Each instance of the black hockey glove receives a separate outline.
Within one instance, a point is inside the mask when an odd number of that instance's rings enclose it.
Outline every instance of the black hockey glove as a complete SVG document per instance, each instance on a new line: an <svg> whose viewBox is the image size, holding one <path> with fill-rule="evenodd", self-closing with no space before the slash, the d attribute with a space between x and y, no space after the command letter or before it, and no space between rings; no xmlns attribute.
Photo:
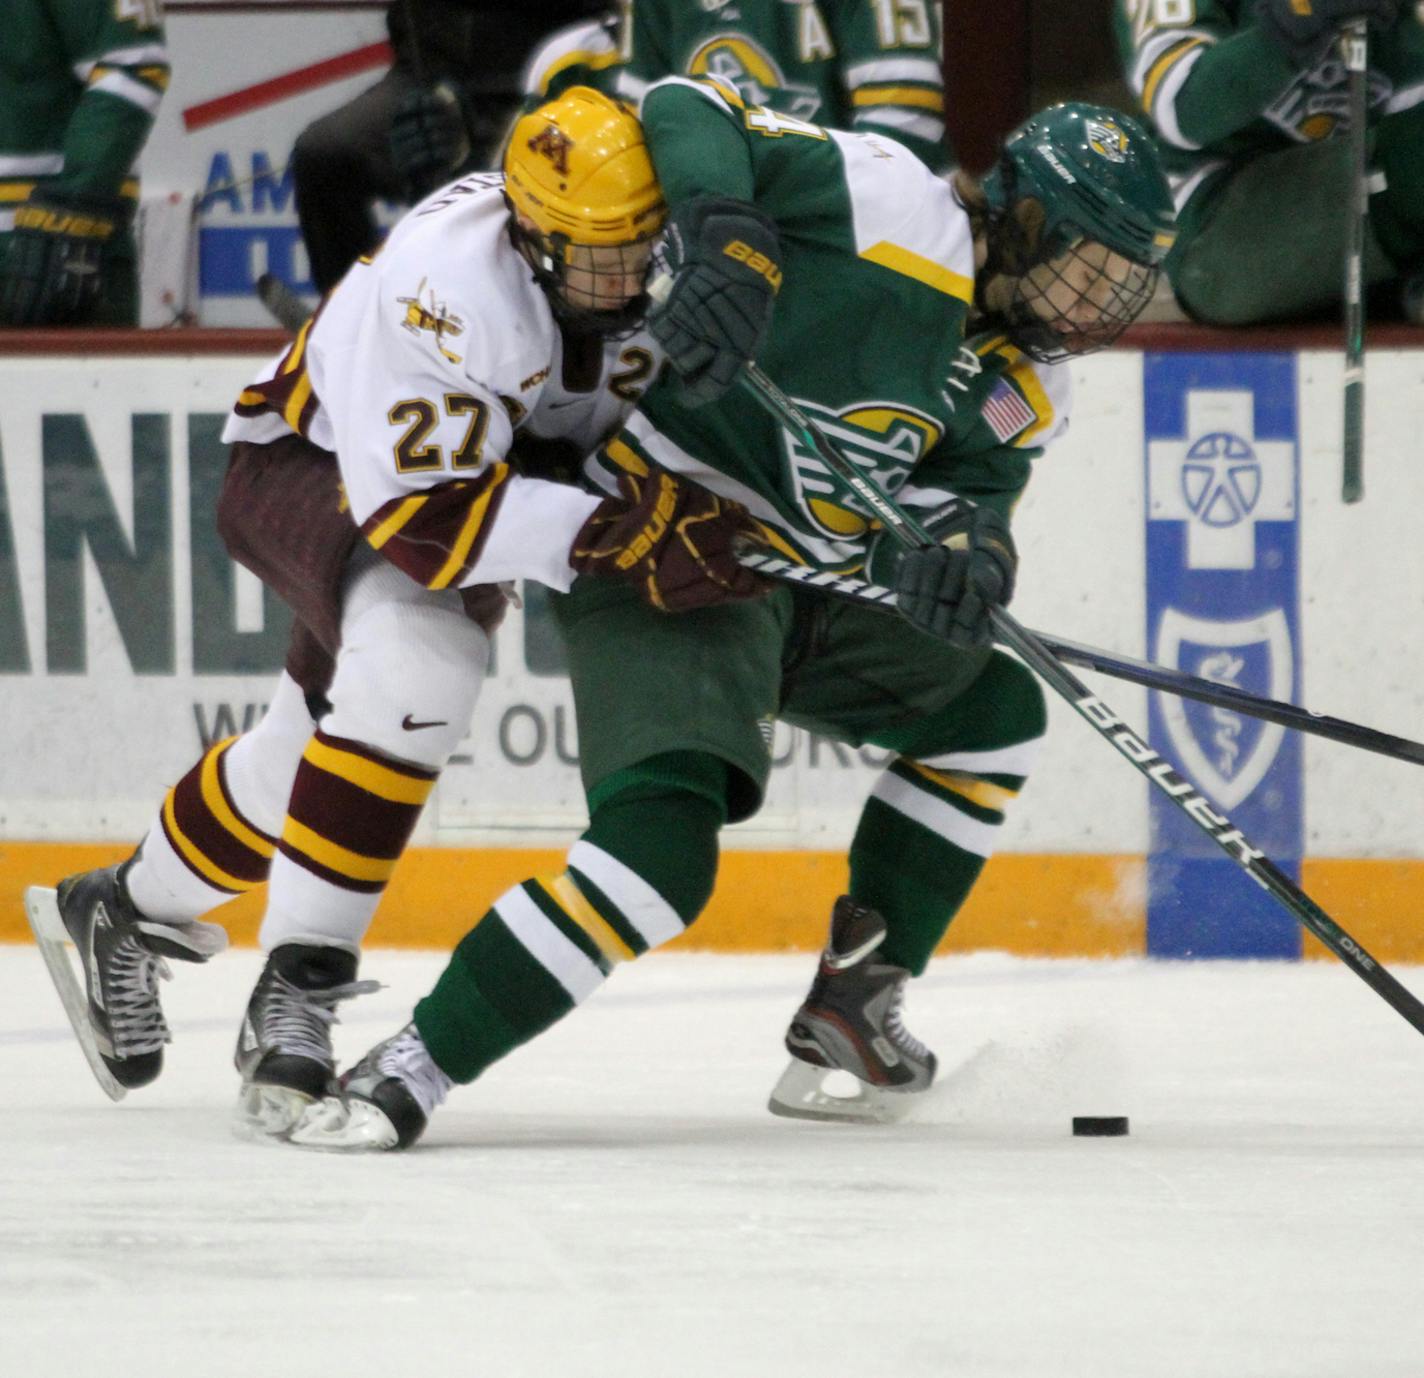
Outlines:
<svg viewBox="0 0 1424 1378"><path fill-rule="evenodd" d="M1364 18L1376 29L1388 29L1396 23L1400 8L1400 0L1257 0L1256 15L1264 31L1284 50L1298 70L1307 71L1315 67L1345 25Z"/></svg>
<svg viewBox="0 0 1424 1378"><path fill-rule="evenodd" d="M412 201L421 199L436 187L453 178L471 155L471 143L466 114L459 94L451 84L442 81L431 88L412 91L395 110L389 128L389 142L392 159Z"/></svg>
<svg viewBox="0 0 1424 1378"><path fill-rule="evenodd" d="M37 189L16 210L14 228L0 278L0 324L14 326L81 325L92 319L101 294L102 252L128 214L124 203L118 199Z"/></svg>
<svg viewBox="0 0 1424 1378"><path fill-rule="evenodd" d="M898 611L913 625L962 649L988 645L992 637L991 610L1008 604L1013 594L1018 557L1007 522L994 509L966 503L949 523L934 523L941 544L917 550L872 549L867 572L878 582L885 582L896 591ZM876 547L892 538L886 532L875 538Z"/></svg>
<svg viewBox="0 0 1424 1378"><path fill-rule="evenodd" d="M731 387L743 365L754 357L768 330L774 301L781 284L779 243L773 221L749 202L700 196L675 209L667 222L665 254L672 284L649 315L649 326L680 378L682 401L697 407L718 398Z"/></svg>

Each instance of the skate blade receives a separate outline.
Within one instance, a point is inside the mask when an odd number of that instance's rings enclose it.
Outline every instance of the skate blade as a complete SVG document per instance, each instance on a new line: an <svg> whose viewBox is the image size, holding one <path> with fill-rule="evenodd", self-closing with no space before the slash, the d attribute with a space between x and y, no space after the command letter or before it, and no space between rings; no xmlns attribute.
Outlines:
<svg viewBox="0 0 1424 1378"><path fill-rule="evenodd" d="M83 1054L99 1086L111 1100L116 1102L125 1098L126 1090L113 1076L103 1061L89 1020L87 995L68 954L70 939L59 912L56 889L30 886L25 892L24 900L27 918L36 942Z"/></svg>
<svg viewBox="0 0 1424 1378"><path fill-rule="evenodd" d="M288 1088L245 1082L240 1089L232 1120L232 1128L235 1135L248 1141L265 1143L285 1141L306 1112L315 1103L309 1096Z"/></svg>
<svg viewBox="0 0 1424 1378"><path fill-rule="evenodd" d="M308 1108L290 1135L289 1142L302 1148L336 1152L383 1151L397 1148L398 1132L383 1111L371 1102L358 1099L347 1101L335 1096L329 1096Z"/></svg>
<svg viewBox="0 0 1424 1378"><path fill-rule="evenodd" d="M865 1083L848 1072L820 1067L793 1058L770 1094L767 1107L772 1114L784 1117L823 1121L854 1123L893 1123L905 1118L916 1100L916 1093L885 1090ZM846 1094L836 1094L841 1084L847 1087Z"/></svg>

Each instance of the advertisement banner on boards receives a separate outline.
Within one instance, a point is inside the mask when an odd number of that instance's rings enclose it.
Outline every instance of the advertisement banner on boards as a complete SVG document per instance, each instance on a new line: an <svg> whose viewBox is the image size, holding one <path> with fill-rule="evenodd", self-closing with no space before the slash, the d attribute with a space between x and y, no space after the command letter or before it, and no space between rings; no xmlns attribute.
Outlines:
<svg viewBox="0 0 1424 1378"><path fill-rule="evenodd" d="M1147 647L1150 659L1193 675L1278 700L1296 700L1300 681L1298 442L1296 356L1260 354L1148 354L1143 361L1146 482ZM1150 742L1188 776L1212 804L1286 872L1298 878L1303 845L1303 764L1298 736L1238 712L1157 693L1150 700ZM1165 796L1151 792L1147 950L1155 956L1298 956L1299 926Z"/></svg>

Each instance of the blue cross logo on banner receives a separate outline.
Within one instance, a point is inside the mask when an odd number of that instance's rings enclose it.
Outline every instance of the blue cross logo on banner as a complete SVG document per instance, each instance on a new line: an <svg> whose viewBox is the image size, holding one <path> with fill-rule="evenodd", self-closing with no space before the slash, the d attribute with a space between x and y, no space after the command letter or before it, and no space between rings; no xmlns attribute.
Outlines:
<svg viewBox="0 0 1424 1378"><path fill-rule="evenodd" d="M1298 620L1296 385L1293 355L1148 355L1143 363L1147 495L1147 643L1154 660L1207 679L1278 699L1293 699L1297 682ZM1158 693L1151 696L1149 740L1288 871L1298 870L1303 839L1300 744L1282 729L1225 708L1199 704ZM1299 928L1202 835L1153 793L1149 858L1148 951L1165 956L1286 956L1300 953Z"/></svg>

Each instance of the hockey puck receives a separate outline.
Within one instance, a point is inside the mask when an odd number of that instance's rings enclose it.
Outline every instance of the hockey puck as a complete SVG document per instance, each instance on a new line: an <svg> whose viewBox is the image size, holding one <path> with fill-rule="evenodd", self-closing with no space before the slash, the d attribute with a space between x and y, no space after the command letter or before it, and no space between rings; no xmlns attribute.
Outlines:
<svg viewBox="0 0 1424 1378"><path fill-rule="evenodd" d="M1129 1121L1127 1116L1100 1117L1076 1116L1072 1119L1072 1132L1074 1136L1085 1137L1103 1137L1126 1136L1129 1132Z"/></svg>

